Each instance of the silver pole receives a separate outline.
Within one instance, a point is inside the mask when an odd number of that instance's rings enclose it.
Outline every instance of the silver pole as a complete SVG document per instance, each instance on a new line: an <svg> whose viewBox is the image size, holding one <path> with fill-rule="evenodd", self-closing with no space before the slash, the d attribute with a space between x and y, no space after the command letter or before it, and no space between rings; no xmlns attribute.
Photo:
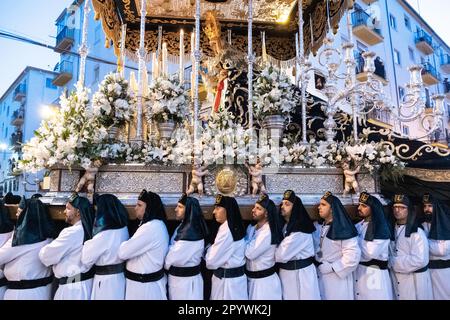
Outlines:
<svg viewBox="0 0 450 320"><path fill-rule="evenodd" d="M300 66L299 70L300 74L301 98L302 116L302 143L307 145L307 135L306 102L307 104L306 95L306 83L305 79L307 68L305 62L304 37L304 33L303 29L304 25L303 12L303 1L301 0L298 3L299 27L299 61L296 63Z"/></svg>
<svg viewBox="0 0 450 320"><path fill-rule="evenodd" d="M79 77L78 84L82 86L84 86L85 82L85 74L86 62L86 58L88 54L87 37L88 29L87 31L88 25L88 15L90 11L89 0L86 0L84 4L84 9L83 7L84 13L83 19L82 34L82 40L81 44L79 48L80 60L79 73Z"/></svg>
<svg viewBox="0 0 450 320"><path fill-rule="evenodd" d="M248 105L249 121L248 125L250 129L253 128L253 108L252 104L253 100L253 65L255 60L255 56L253 52L252 43L252 31L253 15L252 0L248 0L248 57L247 55L248 61Z"/></svg>
<svg viewBox="0 0 450 320"><path fill-rule="evenodd" d="M147 11L146 10L146 0L141 0L141 6L140 37L140 44L137 53L139 61L138 68L138 83L139 85L137 99L137 122L136 135L134 139L134 143L141 145L143 142L143 125L142 121L143 105L144 81L145 75L144 76L145 68L145 57L146 53L145 48L145 24Z"/></svg>
<svg viewBox="0 0 450 320"><path fill-rule="evenodd" d="M195 67L193 71L194 73L194 128L193 133L194 131L194 161L197 154L197 140L199 137L199 130L198 126L199 126L198 120L199 106L199 83L198 78L199 72L199 68L201 56L200 47L200 20L201 16L200 7L200 0L196 0L195 23L195 49L194 51Z"/></svg>

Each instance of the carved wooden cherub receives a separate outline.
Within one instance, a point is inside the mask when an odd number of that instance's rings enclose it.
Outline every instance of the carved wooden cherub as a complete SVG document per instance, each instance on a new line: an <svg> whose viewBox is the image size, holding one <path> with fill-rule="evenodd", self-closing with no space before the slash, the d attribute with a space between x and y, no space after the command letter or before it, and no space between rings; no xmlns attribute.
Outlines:
<svg viewBox="0 0 450 320"><path fill-rule="evenodd" d="M344 175L344 191L343 195L345 196L349 194L352 189L353 189L355 193L359 194L359 186L356 178L356 174L360 172L360 166L358 166L354 171L350 170L350 165L347 163L343 163L342 166L343 171Z"/></svg>
<svg viewBox="0 0 450 320"><path fill-rule="evenodd" d="M95 160L92 166L86 169L85 173L80 179L77 185L75 190L76 192L80 192L85 185L87 184L87 190L88 194L93 194L94 190L95 178L99 168L101 165L101 161L99 160Z"/></svg>
<svg viewBox="0 0 450 320"><path fill-rule="evenodd" d="M192 174L192 179L189 186L188 190L186 192L187 196L193 193L197 190L198 194L202 196L203 194L203 186L202 177L210 173L206 168L208 168L206 166L202 166L198 164L193 165Z"/></svg>
<svg viewBox="0 0 450 320"><path fill-rule="evenodd" d="M257 195L259 191L259 193L265 193L267 192L262 178L263 174L263 169L261 163L258 161L254 166L250 166L246 163L245 165L248 169L251 177L252 195Z"/></svg>

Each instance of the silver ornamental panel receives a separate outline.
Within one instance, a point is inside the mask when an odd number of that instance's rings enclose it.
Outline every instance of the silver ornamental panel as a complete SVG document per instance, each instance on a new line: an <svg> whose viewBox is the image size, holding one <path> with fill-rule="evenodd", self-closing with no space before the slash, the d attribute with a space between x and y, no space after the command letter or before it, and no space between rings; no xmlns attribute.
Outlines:
<svg viewBox="0 0 450 320"><path fill-rule="evenodd" d="M337 194L343 194L343 174L324 175L319 173L317 174L270 174L265 176L266 186L269 193L282 193L286 190L290 189L301 194L322 194L327 191Z"/></svg>
<svg viewBox="0 0 450 320"><path fill-rule="evenodd" d="M59 191L60 172L62 171L58 170L51 170L50 175L50 192L55 192Z"/></svg>
<svg viewBox="0 0 450 320"><path fill-rule="evenodd" d="M73 171L66 170L62 170L61 173L61 190L59 191L65 192L69 192L74 191L77 184L80 178L80 171L78 170L71 170Z"/></svg>
<svg viewBox="0 0 450 320"><path fill-rule="evenodd" d="M103 193L131 193L135 192L138 193L143 189L151 190L152 192L161 193L183 193L183 173L157 172L101 172L97 174L96 183L96 192Z"/></svg>

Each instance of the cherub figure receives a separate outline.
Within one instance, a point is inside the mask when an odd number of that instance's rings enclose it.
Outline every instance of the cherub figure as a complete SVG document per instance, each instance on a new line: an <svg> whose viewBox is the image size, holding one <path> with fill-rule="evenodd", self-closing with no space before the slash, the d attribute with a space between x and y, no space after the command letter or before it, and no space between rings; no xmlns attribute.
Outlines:
<svg viewBox="0 0 450 320"><path fill-rule="evenodd" d="M198 193L201 197L203 194L203 186L202 177L210 173L206 168L208 167L206 166L202 166L198 164L193 165L192 174L192 179L190 183L189 187L185 194L189 195L192 194L197 190Z"/></svg>
<svg viewBox="0 0 450 320"><path fill-rule="evenodd" d="M251 177L252 195L256 195L259 193L257 192L263 193L267 193L262 177L263 175L263 168L260 162L259 160L254 166L249 166L247 162L245 165L248 169Z"/></svg>
<svg viewBox="0 0 450 320"><path fill-rule="evenodd" d="M352 188L358 195L359 191L359 188L358 183L356 178L356 174L360 172L360 166L358 166L354 171L350 170L350 165L347 163L343 163L342 166L343 171L344 175L344 191L343 195L345 196L349 194Z"/></svg>
<svg viewBox="0 0 450 320"><path fill-rule="evenodd" d="M95 160L92 166L86 169L85 173L80 179L77 185L75 190L76 192L80 192L85 185L87 184L87 190L88 194L93 194L94 192L94 187L96 174L98 173L99 168L101 165L101 161L99 160Z"/></svg>

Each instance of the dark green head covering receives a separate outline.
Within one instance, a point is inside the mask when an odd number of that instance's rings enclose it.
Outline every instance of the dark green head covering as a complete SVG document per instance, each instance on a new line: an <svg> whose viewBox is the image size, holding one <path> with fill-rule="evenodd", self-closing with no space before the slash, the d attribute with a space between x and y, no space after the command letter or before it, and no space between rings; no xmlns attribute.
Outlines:
<svg viewBox="0 0 450 320"><path fill-rule="evenodd" d="M450 208L446 205L429 194L425 194L423 197L423 202L424 204L428 203L433 205L433 211L431 217L431 222L430 231L428 237L429 239L438 240L450 240Z"/></svg>
<svg viewBox="0 0 450 320"><path fill-rule="evenodd" d="M97 208L94 223L93 232L92 236L94 236L98 233L107 230L115 229L119 229L127 226L128 222L128 214L125 208L121 202L115 195L109 194L104 194L99 196L95 195L94 198L94 203Z"/></svg>
<svg viewBox="0 0 450 320"><path fill-rule="evenodd" d="M233 241L239 241L245 237L245 229L243 223L242 218L239 207L235 198L221 195L219 193L216 197L215 205L225 208L227 214L227 218L228 226L232 234Z"/></svg>
<svg viewBox="0 0 450 320"><path fill-rule="evenodd" d="M271 244L277 245L281 243L283 237L282 234L282 223L281 218L277 211L275 203L271 200L267 194L261 194L260 198L256 202L267 210L268 220L271 232Z"/></svg>
<svg viewBox="0 0 450 320"><path fill-rule="evenodd" d="M16 224L16 228L13 235L12 246L17 246L36 243L46 240L46 239L55 237L55 229L54 224L49 214L47 206L42 203L38 198L26 200L26 206L19 216Z"/></svg>
<svg viewBox="0 0 450 320"><path fill-rule="evenodd" d="M0 200L0 234L7 233L11 232L14 228L14 225L12 221L10 220L8 210L4 205L4 201L2 200Z"/></svg>
<svg viewBox="0 0 450 320"><path fill-rule="evenodd" d="M195 241L203 239L206 239L209 234L208 228L199 204L198 200L194 198L185 196L181 198L185 203L185 215L177 231L177 235L175 237L175 241L182 240L191 241ZM179 201L182 205L184 203Z"/></svg>
<svg viewBox="0 0 450 320"><path fill-rule="evenodd" d="M322 198L329 203L331 207L333 220L329 229L327 233L327 238L334 240L346 240L357 236L357 231L346 210L342 204L339 198L335 197L331 192L327 192Z"/></svg>
<svg viewBox="0 0 450 320"><path fill-rule="evenodd" d="M382 203L375 197L366 192L362 192L359 198L359 202L368 206L371 208L371 219L368 225L364 240L368 241L372 241L376 239L384 240L385 239L391 239L392 237L391 231L386 220L384 211Z"/></svg>
<svg viewBox="0 0 450 320"><path fill-rule="evenodd" d="M8 192L5 196L3 200L4 200L4 204L19 204L21 197L17 195L14 195L10 192Z"/></svg>
<svg viewBox="0 0 450 320"><path fill-rule="evenodd" d="M144 188L141 192L138 198L138 200L142 201L146 203L146 209L141 223L145 223L154 219L162 220L165 223L167 219L164 206L160 197L158 194L148 191L147 192Z"/></svg>
<svg viewBox="0 0 450 320"><path fill-rule="evenodd" d="M293 204L292 211L289 221L286 228L285 237L289 236L293 232L301 232L310 234L314 232L316 229L312 220L302 202L300 198L296 196L295 192L291 190L286 190L283 196L283 200L287 200Z"/></svg>
<svg viewBox="0 0 450 320"><path fill-rule="evenodd" d="M93 235L93 230L94 220L95 216L94 211L88 199L80 196L75 192L69 199L69 203L74 207L79 210L82 224L84 232L84 242L91 239Z"/></svg>

